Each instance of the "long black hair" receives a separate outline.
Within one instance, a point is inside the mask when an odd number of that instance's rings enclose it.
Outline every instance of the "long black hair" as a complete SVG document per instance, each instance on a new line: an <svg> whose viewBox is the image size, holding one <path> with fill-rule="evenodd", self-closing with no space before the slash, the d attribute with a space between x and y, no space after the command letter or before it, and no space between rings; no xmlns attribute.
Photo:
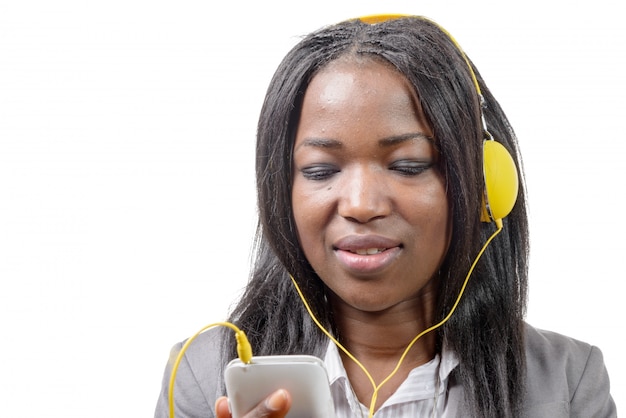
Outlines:
<svg viewBox="0 0 626 418"><path fill-rule="evenodd" d="M434 136L446 182L452 217L452 237L450 247L440 271L441 280L437 314L440 320L450 311L472 262L485 242L495 229L495 225L479 221L483 193L481 104L464 56L447 34L430 21L417 17L405 17L371 25L356 19L320 29L302 39L284 58L269 85L258 123L256 165L259 220L255 246L255 261L250 280L230 319L247 332L257 355L304 353L323 355L329 341L312 322L290 280L289 273L296 278L315 314L328 329L336 332L331 310L326 301L324 285L308 263L298 242L291 203L292 151L303 95L312 77L331 61L351 55L381 60L395 68L413 85ZM463 298L454 315L438 332L438 347L445 345L457 354L460 362L456 376L464 387L467 415L486 417L514 417L522 401L525 365L523 338L523 319L525 314L527 286L528 231L524 182L516 137L504 113L474 67L484 100L484 115L491 134L507 148L517 162L521 185L516 205L504 222L504 229L491 244L476 267ZM229 338L224 347L224 363L234 356L234 345Z"/></svg>

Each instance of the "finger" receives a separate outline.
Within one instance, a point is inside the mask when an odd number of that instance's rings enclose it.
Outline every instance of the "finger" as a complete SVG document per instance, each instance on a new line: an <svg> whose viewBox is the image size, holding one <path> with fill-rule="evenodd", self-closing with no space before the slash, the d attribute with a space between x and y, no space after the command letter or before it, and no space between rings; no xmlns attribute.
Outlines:
<svg viewBox="0 0 626 418"><path fill-rule="evenodd" d="M286 390L280 389L268 396L264 402L260 404L247 416L271 418L284 418L287 414L291 405L291 398L289 393Z"/></svg>
<svg viewBox="0 0 626 418"><path fill-rule="evenodd" d="M231 416L228 404L228 399L224 396L217 398L215 405L216 418L231 418Z"/></svg>

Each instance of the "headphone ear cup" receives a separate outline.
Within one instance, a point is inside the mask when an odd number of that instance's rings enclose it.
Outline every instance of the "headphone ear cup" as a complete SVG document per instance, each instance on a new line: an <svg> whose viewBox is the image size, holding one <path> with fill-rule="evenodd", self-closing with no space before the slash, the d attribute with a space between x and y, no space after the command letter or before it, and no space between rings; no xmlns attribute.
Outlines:
<svg viewBox="0 0 626 418"><path fill-rule="evenodd" d="M518 173L514 160L506 148L500 143L493 140L485 140L483 143L483 165L485 188L481 220L487 222L500 220L508 215L514 206L517 198L519 185Z"/></svg>

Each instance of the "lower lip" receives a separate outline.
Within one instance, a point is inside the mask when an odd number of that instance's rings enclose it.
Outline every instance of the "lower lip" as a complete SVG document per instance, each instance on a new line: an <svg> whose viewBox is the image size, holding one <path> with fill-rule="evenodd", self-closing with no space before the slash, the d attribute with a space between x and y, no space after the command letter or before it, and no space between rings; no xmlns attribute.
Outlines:
<svg viewBox="0 0 626 418"><path fill-rule="evenodd" d="M349 271L362 274L370 274L379 272L389 266L397 256L401 250L398 246L393 248L390 248L380 253L369 255L360 255L352 252L341 250L335 250L336 257L341 265Z"/></svg>

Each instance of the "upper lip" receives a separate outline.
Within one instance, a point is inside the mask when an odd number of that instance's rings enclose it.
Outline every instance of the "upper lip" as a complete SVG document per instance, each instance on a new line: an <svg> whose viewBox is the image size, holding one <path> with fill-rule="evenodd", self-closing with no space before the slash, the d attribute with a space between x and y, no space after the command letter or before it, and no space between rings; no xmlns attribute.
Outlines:
<svg viewBox="0 0 626 418"><path fill-rule="evenodd" d="M358 250L371 249L371 248L386 249L401 246L401 243L397 240L387 237L376 235L350 235L343 237L334 242L333 249L354 252Z"/></svg>

